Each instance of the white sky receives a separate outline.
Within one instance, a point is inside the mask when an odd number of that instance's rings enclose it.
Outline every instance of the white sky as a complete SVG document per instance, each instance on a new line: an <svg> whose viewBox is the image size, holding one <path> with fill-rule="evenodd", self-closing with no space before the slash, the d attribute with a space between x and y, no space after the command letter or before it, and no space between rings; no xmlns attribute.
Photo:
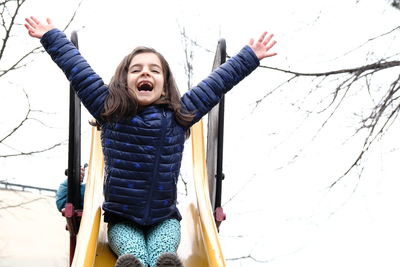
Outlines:
<svg viewBox="0 0 400 267"><path fill-rule="evenodd" d="M360 181L356 171L333 190L327 190L327 186L348 167L362 143L362 138L348 139L358 124L352 110L368 113L360 107L370 99L363 93L354 95L316 140L310 141L327 114L314 114L306 121L304 110L317 107L315 98L306 98L310 81L302 80L283 87L270 96L252 113L254 102L288 78L280 73L258 69L228 95L226 120L224 204L229 219L222 224L221 239L226 259L251 255L258 260L228 261L228 266L384 266L400 266L398 255L400 238L398 208L400 187L397 175L398 144L392 141L400 129L395 125L383 141L373 147L372 153L364 162L366 167ZM213 51L220 36L227 39L228 55L233 55L252 37L257 37L264 29L274 32L278 41L276 48L279 55L272 59L264 60L261 64L295 70L315 72L362 65L366 57L371 62L395 49L399 44L398 38L375 43L376 54L368 54L372 46L365 46L344 58L337 58L362 44L369 39L398 26L399 11L390 8L386 1L349 0L331 1L323 0L289 1L123 1L106 1L84 0L70 29L79 29L80 51L107 83L120 59L138 45L147 45L158 49L169 60L182 92L186 91L183 70L183 50L178 25L185 26L188 35L204 47ZM1 115L0 124L0 136L24 115L25 105L21 86L28 92L33 109L41 109L52 114L39 117L54 128L44 128L34 120L8 143L12 147L39 149L51 143L66 140L68 132L68 84L64 76L46 55L41 55L27 67L0 80ZM63 170L67 164L66 145L50 153L24 158L0 160L1 178L21 183L55 188L64 179ZM28 2L21 11L20 24L24 16L35 15L42 19L49 15L62 28L80 1L64 1L36 0ZM200 48L194 48L195 84L210 72L213 55ZM15 42L9 48L13 54L23 54L27 49L38 45L38 41L29 38L21 25L16 31ZM83 160L87 159L89 136L85 123L83 130ZM321 95L328 94L333 84L325 83L326 91L322 90ZM287 164L299 151L303 151L294 163ZM1 146L0 153L7 153L7 148ZM89 118L85 111L83 121Z"/></svg>

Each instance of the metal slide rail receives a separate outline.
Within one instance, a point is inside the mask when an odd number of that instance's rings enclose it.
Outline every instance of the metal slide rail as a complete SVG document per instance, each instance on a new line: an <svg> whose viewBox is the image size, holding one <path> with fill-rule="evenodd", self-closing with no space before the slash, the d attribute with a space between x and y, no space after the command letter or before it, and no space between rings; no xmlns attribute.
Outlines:
<svg viewBox="0 0 400 267"><path fill-rule="evenodd" d="M80 101L71 84L70 87L69 121L69 133L68 156L68 185L67 202L61 214L67 219L67 229L70 234L70 266L72 263L76 245L76 237L78 233L82 214L82 204L80 193L80 177L81 155L81 106ZM77 32L73 31L71 35L71 41L78 50L78 41Z"/></svg>
<svg viewBox="0 0 400 267"><path fill-rule="evenodd" d="M210 111L208 115L207 136L207 152L206 157L208 178L210 191L210 197L214 213L215 220L218 229L222 221L224 221L226 217L221 206L222 188L222 181L224 180L223 167L223 147L224 125L225 96L223 96L219 104ZM214 70L226 61L226 43L225 39L220 39L218 43L214 59L212 70Z"/></svg>

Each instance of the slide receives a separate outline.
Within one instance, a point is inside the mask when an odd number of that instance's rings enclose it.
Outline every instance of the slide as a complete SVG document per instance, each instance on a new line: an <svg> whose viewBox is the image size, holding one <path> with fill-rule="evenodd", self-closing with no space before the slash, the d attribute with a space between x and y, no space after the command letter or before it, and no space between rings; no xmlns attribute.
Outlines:
<svg viewBox="0 0 400 267"><path fill-rule="evenodd" d="M184 266L190 266L203 267L210 266L221 267L226 266L218 238L218 233L214 222L213 211L211 207L207 174L205 155L205 147L202 120L191 128L192 150L194 189L195 193L192 199L180 201L178 206L183 218L181 222L182 229L181 242L178 251L179 257L182 259ZM103 221L101 207L103 199L103 178L104 164L103 155L101 147L100 132L93 126L92 133L92 140L87 183L84 200L84 207L72 266L77 267L90 267L94 266L99 267L114 267L116 258L107 245L107 226Z"/></svg>

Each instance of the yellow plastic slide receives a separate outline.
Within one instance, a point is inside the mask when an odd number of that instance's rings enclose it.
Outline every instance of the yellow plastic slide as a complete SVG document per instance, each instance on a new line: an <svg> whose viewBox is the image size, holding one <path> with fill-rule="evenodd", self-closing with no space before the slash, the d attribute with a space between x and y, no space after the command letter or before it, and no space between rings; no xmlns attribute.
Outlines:
<svg viewBox="0 0 400 267"><path fill-rule="evenodd" d="M207 266L224 267L225 263L218 238L218 233L214 222L213 213L210 202L208 186L207 173L205 161L205 150L203 132L203 125L201 121L192 127L192 133L193 178L196 195L193 199L179 204L179 209L183 217L181 222L182 230L182 236L180 245L178 251L179 256L186 267L198 267ZM88 176L84 200L84 208L73 261L72 266L77 267L90 267L94 266L99 267L111 267L115 265L116 257L107 246L107 226L103 221L101 207L103 199L103 176L104 164L103 155L101 147L100 132L93 128L92 131L92 140Z"/></svg>

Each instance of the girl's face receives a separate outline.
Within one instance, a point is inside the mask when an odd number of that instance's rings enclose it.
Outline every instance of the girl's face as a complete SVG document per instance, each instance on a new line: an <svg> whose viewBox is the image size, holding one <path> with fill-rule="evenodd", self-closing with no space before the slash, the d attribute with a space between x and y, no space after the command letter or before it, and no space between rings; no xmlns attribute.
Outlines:
<svg viewBox="0 0 400 267"><path fill-rule="evenodd" d="M153 103L161 97L164 93L164 76L162 67L161 62L159 58L156 54L149 52L145 52L137 55L133 57L130 63L127 76L127 81L128 89L136 95L139 106L145 106L149 105Z"/></svg>

